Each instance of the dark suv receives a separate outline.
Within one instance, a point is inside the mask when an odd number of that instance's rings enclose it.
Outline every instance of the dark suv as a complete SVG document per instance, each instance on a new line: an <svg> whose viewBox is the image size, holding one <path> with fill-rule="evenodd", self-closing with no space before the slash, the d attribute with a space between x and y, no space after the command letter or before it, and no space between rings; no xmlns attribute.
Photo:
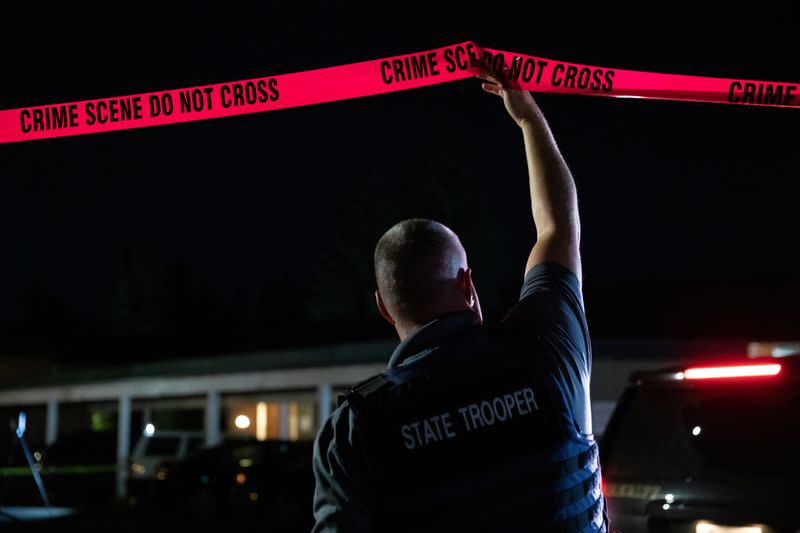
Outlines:
<svg viewBox="0 0 800 533"><path fill-rule="evenodd" d="M782 358L748 359L693 367L634 373L610 420L604 436L601 456L604 484L612 527L626 533L653 531L704 533L759 533L800 531L800 356Z"/></svg>

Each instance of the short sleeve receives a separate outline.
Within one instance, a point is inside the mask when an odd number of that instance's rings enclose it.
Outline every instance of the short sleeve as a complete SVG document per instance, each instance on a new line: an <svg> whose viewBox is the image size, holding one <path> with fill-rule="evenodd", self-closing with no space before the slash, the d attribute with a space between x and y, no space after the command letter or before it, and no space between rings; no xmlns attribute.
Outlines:
<svg viewBox="0 0 800 533"><path fill-rule="evenodd" d="M579 281L573 272L558 264L549 262L537 265L527 272L520 294L520 301L507 313L504 323L516 330L524 333L531 356L540 358L543 369L554 378L556 386L563 396L563 400L584 433L591 433L591 417L589 395L591 368L591 344L584 309L584 304Z"/></svg>
<svg viewBox="0 0 800 533"><path fill-rule="evenodd" d="M363 471L357 448L356 424L352 410L345 404L332 414L322 427L315 441L313 451L313 470L316 482L313 500L313 511L315 522L313 533L356 532L369 532L367 509L363 497Z"/></svg>
<svg viewBox="0 0 800 533"><path fill-rule="evenodd" d="M520 300L539 292L550 292L562 296L573 301L583 314L584 306L580 283L575 274L566 268L556 263L541 263L530 269L526 274L520 294Z"/></svg>

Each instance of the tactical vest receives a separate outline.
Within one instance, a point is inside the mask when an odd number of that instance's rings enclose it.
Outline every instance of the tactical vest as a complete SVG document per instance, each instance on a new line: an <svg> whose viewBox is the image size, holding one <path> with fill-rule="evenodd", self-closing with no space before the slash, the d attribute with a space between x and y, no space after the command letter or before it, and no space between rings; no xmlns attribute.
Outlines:
<svg viewBox="0 0 800 533"><path fill-rule="evenodd" d="M598 449L593 437L582 436L572 417L548 389L549 376L538 375L533 354L506 346L491 346L485 328L479 327L459 340L429 350L426 357L418 357L353 387L345 398L354 411L360 452L363 456L368 485L368 502L375 531L558 531L563 532L606 531L607 521L601 489Z"/></svg>

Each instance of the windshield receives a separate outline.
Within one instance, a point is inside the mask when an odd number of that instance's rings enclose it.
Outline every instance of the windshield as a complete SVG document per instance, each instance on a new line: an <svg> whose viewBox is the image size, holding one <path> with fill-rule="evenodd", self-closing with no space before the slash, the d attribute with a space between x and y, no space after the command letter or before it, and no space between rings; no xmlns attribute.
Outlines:
<svg viewBox="0 0 800 533"><path fill-rule="evenodd" d="M661 386L635 388L628 391L622 401L604 442L606 458L604 472L608 477L636 479L657 477L663 481L690 477L721 480L746 476L791 476L793 472L800 473L800 464L796 459L796 444L800 439L800 387L788 384L767 384L762 380L740 381L694 384L678 387Z"/></svg>

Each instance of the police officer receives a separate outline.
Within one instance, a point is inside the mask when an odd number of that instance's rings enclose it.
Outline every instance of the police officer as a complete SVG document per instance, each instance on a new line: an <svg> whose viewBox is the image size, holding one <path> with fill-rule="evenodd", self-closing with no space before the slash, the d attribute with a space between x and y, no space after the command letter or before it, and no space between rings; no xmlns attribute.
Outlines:
<svg viewBox="0 0 800 533"><path fill-rule="evenodd" d="M480 76L484 90L501 97L509 114L523 133L537 240L527 260L520 299L497 327L484 326L480 306L465 252L457 236L441 223L420 219L402 221L383 234L375 249L376 299L381 315L395 327L400 339L386 371L352 388L315 439L313 462L316 484L313 505L316 532L419 531L605 531L608 526L601 486L598 449L592 433L589 394L591 351L581 291L580 230L575 184L544 117L529 92L511 89L486 69Z"/></svg>

